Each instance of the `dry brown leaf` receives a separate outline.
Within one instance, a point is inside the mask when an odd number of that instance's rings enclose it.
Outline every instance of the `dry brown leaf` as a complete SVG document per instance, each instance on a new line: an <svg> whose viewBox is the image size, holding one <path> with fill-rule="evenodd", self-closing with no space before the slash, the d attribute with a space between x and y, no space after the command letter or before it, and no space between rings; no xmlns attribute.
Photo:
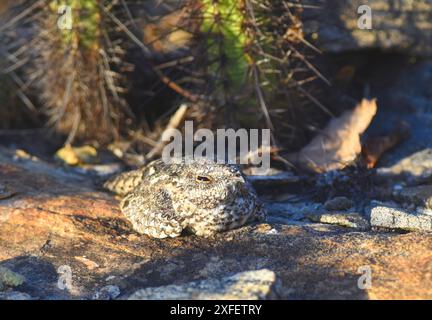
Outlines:
<svg viewBox="0 0 432 320"><path fill-rule="evenodd" d="M410 129L408 124L404 122L400 122L402 123L397 123L395 128L389 133L387 135L370 137L367 139L362 147L362 159L366 167L370 169L375 167L382 155L400 143L407 139L410 133Z"/></svg>
<svg viewBox="0 0 432 320"><path fill-rule="evenodd" d="M324 130L299 152L297 159L297 164L303 168L317 172L324 172L343 168L354 161L361 152L360 136L368 127L376 113L377 109L376 99L371 100L363 99L353 110L345 111L340 117L332 119Z"/></svg>
<svg viewBox="0 0 432 320"><path fill-rule="evenodd" d="M93 163L98 163L97 154L97 150L91 146L74 147L67 145L56 152L56 157L61 160L65 163L71 166L75 166L80 164Z"/></svg>

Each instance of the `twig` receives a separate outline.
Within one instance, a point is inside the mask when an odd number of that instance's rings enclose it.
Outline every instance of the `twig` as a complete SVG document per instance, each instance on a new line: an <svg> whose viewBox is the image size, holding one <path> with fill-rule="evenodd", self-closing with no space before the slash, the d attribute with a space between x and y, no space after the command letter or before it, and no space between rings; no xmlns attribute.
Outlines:
<svg viewBox="0 0 432 320"><path fill-rule="evenodd" d="M41 6L43 1L39 0L16 16L7 23L1 26L0 27L0 32L2 32L8 28L12 26L19 21L25 17L29 14L32 13L33 10L40 6Z"/></svg>
<svg viewBox="0 0 432 320"><path fill-rule="evenodd" d="M170 119L170 120L167 126L164 131L164 134L168 130L177 129L180 125L183 120L184 120L188 107L186 104L182 104ZM163 134L162 133L161 137L157 143L152 149L146 156L146 159L152 159L155 155L160 154L162 150L165 146L166 142L162 140L162 138Z"/></svg>

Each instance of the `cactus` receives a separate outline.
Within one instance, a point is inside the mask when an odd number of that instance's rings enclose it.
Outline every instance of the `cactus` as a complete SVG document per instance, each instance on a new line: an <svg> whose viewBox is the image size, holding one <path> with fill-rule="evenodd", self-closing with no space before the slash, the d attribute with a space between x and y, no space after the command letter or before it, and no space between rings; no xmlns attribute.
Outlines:
<svg viewBox="0 0 432 320"><path fill-rule="evenodd" d="M322 77L305 57L305 50L313 47L306 42L302 33L300 0L289 2L282 0L166 0L162 2L177 10L159 18L130 23L130 12L124 12L124 1L92 0L42 0L47 4L38 10L35 20L36 32L33 37L32 46L28 51L20 50L22 57L26 54L32 68L25 68L31 94L37 95L44 106L44 112L53 126L59 131L68 135L67 143L79 139L94 139L101 143L106 143L126 134L122 128L129 128L133 118L125 98L126 88L131 88L130 75L124 72L125 51L132 47L144 48L139 58L152 69L157 81L149 80L150 84L166 85L185 99L193 100L192 116L203 121L216 118L217 124L207 122L207 126L220 125L233 118L243 127L270 127L279 136L279 140L288 141L286 137L295 136L297 125L294 115L301 114L307 99L317 102L310 93L308 85L313 78ZM71 9L73 24L71 29L60 29L62 16L58 14L60 8L65 6ZM128 1L143 12L154 2L144 0ZM170 57L174 59L172 67L159 69L157 65L161 60L164 64ZM176 64L184 57L192 59ZM144 32L140 36L136 31Z"/></svg>
<svg viewBox="0 0 432 320"><path fill-rule="evenodd" d="M72 142L75 138L88 139L95 139L101 143L106 143L118 137L121 123L128 118L128 109L123 97L122 78L115 70L119 68L118 64L121 60L122 49L112 42L109 26L103 14L105 1L97 0L62 0L60 1L49 1L49 5L45 7L42 16L38 21L38 30L36 46L38 56L33 65L36 72L44 69L35 85L45 106L45 111L49 118L49 123L55 126L57 130L68 135L68 142ZM58 12L61 7L68 9L72 19L71 29L61 29L61 21Z"/></svg>
<svg viewBox="0 0 432 320"><path fill-rule="evenodd" d="M265 101L259 97L258 101L268 127L273 127L276 140L284 147L295 147L295 144L301 142L302 129L301 124L313 125L315 121L314 116L331 113L319 102L315 92L321 86L316 83L317 78L329 85L327 80L313 65L313 59L321 52L306 40L302 23L302 15L304 8L300 0L285 1L281 0L245 0L246 16L246 32L254 35L254 39L249 49L249 53L254 61L255 72L252 76L256 82L256 89Z"/></svg>
<svg viewBox="0 0 432 320"><path fill-rule="evenodd" d="M307 59L306 55L315 55L318 51L305 40L301 20L302 6L300 1L268 0L203 0L200 9L191 19L202 21L200 30L195 39L198 49L193 53L195 57L194 64L204 75L205 88L195 88L200 94L208 97L208 103L204 104L203 113L209 105L223 107L225 111L222 121L233 117L241 127L258 127L263 126L273 129L273 141L282 140L285 145L293 140L285 138L296 136L299 127L297 118L311 101L323 108L311 93L314 87L311 80L322 76Z"/></svg>
<svg viewBox="0 0 432 320"><path fill-rule="evenodd" d="M69 143L77 139L95 140L103 144L111 141L120 135L121 124L131 120L132 116L124 98L124 78L121 74L123 50L118 33L113 31L113 24L106 16L105 11L115 10L110 1L100 0L40 0L36 1L24 0L15 16L19 17L25 11L31 16L24 21L20 18L14 26L16 31L23 26L31 26L31 32L26 34L27 39L23 39L17 34L9 46L14 52L14 59L27 62L18 71L23 79L21 85L29 97L36 97L33 104L44 106L38 110L45 115L49 124L68 137L65 143Z"/></svg>
<svg viewBox="0 0 432 320"><path fill-rule="evenodd" d="M205 37L207 52L207 58L209 62L207 73L215 75L217 81L221 83L226 91L234 92L240 88L244 84L248 67L247 59L245 49L248 44L248 39L246 34L243 29L243 22L244 16L242 10L244 1L222 0L217 1L211 0L204 0L202 11L203 19L201 30Z"/></svg>

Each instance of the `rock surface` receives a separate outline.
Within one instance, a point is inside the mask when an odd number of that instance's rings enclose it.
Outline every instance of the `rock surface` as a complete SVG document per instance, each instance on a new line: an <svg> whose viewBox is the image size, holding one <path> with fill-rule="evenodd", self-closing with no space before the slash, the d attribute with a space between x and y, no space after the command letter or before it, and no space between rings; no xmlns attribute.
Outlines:
<svg viewBox="0 0 432 320"><path fill-rule="evenodd" d="M396 178L400 180L405 180L409 183L419 183L431 180L432 176L432 148L426 148L426 149L416 152L409 156L405 157L401 160L393 165L388 167L378 168L377 173L378 177L382 179L391 178L395 179Z"/></svg>
<svg viewBox="0 0 432 320"><path fill-rule="evenodd" d="M23 284L25 280L24 277L8 269L9 268L0 267L0 291L6 288L7 287L14 287L19 286Z"/></svg>
<svg viewBox="0 0 432 320"><path fill-rule="evenodd" d="M316 46L326 52L336 53L362 49L375 49L396 51L424 56L432 56L432 12L432 0L381 0L367 1L361 0L347 1L319 0L309 3L318 8L307 10L304 15L306 33L313 34ZM359 17L358 8L363 5L368 5L372 10L372 29L359 29L358 24Z"/></svg>
<svg viewBox="0 0 432 320"><path fill-rule="evenodd" d="M355 213L314 213L309 215L308 213L307 218L312 221L317 222L336 225L349 228L352 228L363 231L370 229L370 225L368 221L359 214Z"/></svg>
<svg viewBox="0 0 432 320"><path fill-rule="evenodd" d="M351 200L345 197L336 197L327 201L324 205L325 209L332 211L345 210L349 209L354 206L354 202Z"/></svg>
<svg viewBox="0 0 432 320"><path fill-rule="evenodd" d="M14 153L0 148L0 184L16 192L13 196L0 200L0 266L23 276L27 280L12 291L1 292L0 298L71 299L113 298L118 292L115 287L122 293L116 299L129 298L136 290L217 281L247 271L268 269L279 279L278 298L287 299L379 299L432 298L432 234L415 232L405 234L369 231L365 232L337 226L286 219L270 220L267 224L251 225L206 239L192 236L161 240L149 238L135 233L118 208L118 200L96 188L88 178L35 160L14 158ZM360 289L358 282L365 266L372 270L372 288Z"/></svg>
<svg viewBox="0 0 432 320"><path fill-rule="evenodd" d="M33 300L33 298L29 295L25 293L14 291L9 291L5 292L0 292L0 300Z"/></svg>
<svg viewBox="0 0 432 320"><path fill-rule="evenodd" d="M95 294L93 297L94 300L113 300L117 298L121 293L119 287L115 285L109 285L102 288L97 292Z"/></svg>
<svg viewBox="0 0 432 320"><path fill-rule="evenodd" d="M426 209L432 209L432 185L420 185L422 186L410 187L403 188L395 194L396 200L407 202L413 204L413 205L422 207Z"/></svg>
<svg viewBox="0 0 432 320"><path fill-rule="evenodd" d="M277 281L275 273L269 270L264 269L255 271L248 271L236 274L232 276L220 279L210 279L196 282L192 282L181 285L172 285L154 288L148 288L137 291L129 297L129 300L179 300L183 299L216 300L244 300L273 299L278 297L277 290Z"/></svg>
<svg viewBox="0 0 432 320"><path fill-rule="evenodd" d="M412 231L418 230L423 231L432 231L432 216L424 214L410 213L406 211L401 209L383 206L376 206L371 209L371 225L375 227L379 227L391 229L396 229Z"/></svg>

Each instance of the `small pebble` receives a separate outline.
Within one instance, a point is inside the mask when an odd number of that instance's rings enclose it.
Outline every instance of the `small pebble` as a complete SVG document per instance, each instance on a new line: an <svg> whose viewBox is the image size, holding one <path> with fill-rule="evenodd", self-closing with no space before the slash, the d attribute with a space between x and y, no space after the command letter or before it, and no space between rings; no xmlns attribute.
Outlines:
<svg viewBox="0 0 432 320"><path fill-rule="evenodd" d="M324 207L329 211L343 211L352 208L354 204L353 201L345 197L341 196L342 197L336 197L329 200L324 204Z"/></svg>
<svg viewBox="0 0 432 320"><path fill-rule="evenodd" d="M107 280L107 282L112 280L116 278L116 276L111 275L109 276L105 279L106 282Z"/></svg>
<svg viewBox="0 0 432 320"><path fill-rule="evenodd" d="M273 229L270 230L266 233L269 235L273 235L278 234L278 231L277 230L273 228Z"/></svg>
<svg viewBox="0 0 432 320"><path fill-rule="evenodd" d="M107 285L94 294L93 299L96 300L113 300L119 296L120 294L120 290L118 286L112 285Z"/></svg>
<svg viewBox="0 0 432 320"><path fill-rule="evenodd" d="M393 186L393 191L401 191L403 188L403 186L399 184L397 184Z"/></svg>

